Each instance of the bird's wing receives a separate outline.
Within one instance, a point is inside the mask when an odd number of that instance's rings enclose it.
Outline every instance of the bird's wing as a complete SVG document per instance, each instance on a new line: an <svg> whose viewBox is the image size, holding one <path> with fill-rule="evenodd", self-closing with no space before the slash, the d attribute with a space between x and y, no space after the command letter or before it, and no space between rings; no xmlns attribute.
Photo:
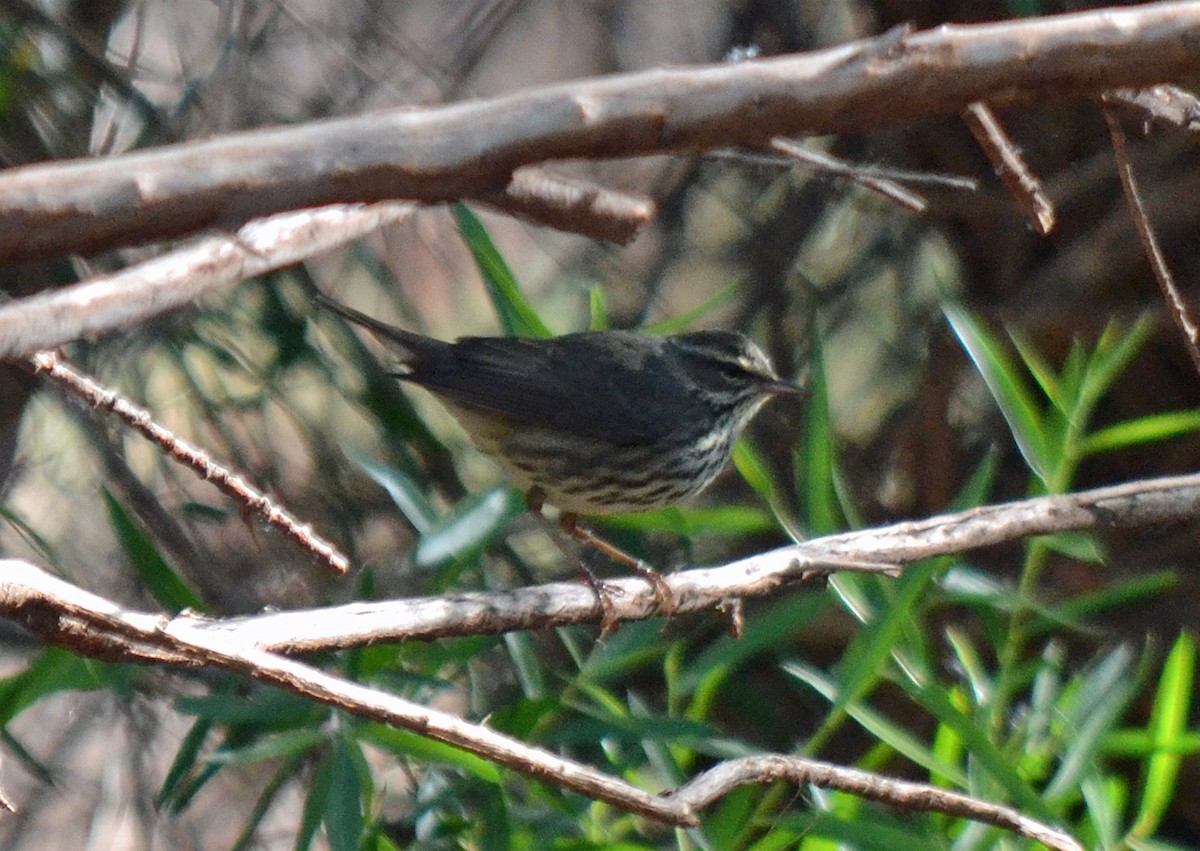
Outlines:
<svg viewBox="0 0 1200 851"><path fill-rule="evenodd" d="M498 414L514 423L604 438L618 445L656 443L669 414L662 406L672 401L646 382L647 358L661 357L628 336L575 335L551 340L529 340L514 338L463 338L453 345L450 358L418 368L403 377L463 407Z"/></svg>

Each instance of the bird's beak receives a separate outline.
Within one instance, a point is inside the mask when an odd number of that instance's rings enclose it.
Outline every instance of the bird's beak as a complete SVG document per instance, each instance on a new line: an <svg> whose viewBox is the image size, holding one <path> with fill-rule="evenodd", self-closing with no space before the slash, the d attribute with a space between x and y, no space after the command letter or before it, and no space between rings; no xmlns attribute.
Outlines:
<svg viewBox="0 0 1200 851"><path fill-rule="evenodd" d="M793 396L799 398L809 396L809 391L807 387L779 379L767 384L765 389L770 395L774 396L778 395Z"/></svg>

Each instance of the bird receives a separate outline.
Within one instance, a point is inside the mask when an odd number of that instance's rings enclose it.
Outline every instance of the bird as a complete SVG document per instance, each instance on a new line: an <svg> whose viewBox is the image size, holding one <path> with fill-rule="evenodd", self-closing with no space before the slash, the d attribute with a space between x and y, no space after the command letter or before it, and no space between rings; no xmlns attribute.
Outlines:
<svg viewBox="0 0 1200 851"><path fill-rule="evenodd" d="M669 615L675 606L668 587L658 572L578 524L578 518L659 509L684 501L705 489L728 463L736 439L761 406L772 397L804 395L804 387L779 378L764 352L743 333L723 330L703 330L660 336L629 330L581 331L551 338L463 337L450 343L389 325L317 292L316 302L346 320L370 331L396 355L399 368L393 376L433 393L483 453L493 457L525 494L529 510L549 532L554 530L541 511L546 504L558 509L561 530L639 572L651 584L661 612ZM602 634L611 630L614 614L608 590L580 559L584 577L596 592L602 613Z"/></svg>

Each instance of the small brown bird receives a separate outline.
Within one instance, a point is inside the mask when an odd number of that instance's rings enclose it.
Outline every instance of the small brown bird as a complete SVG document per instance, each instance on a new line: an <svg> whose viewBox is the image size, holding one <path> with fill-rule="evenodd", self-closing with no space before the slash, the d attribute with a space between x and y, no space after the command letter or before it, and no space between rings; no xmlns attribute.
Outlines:
<svg viewBox="0 0 1200 851"><path fill-rule="evenodd" d="M631 331L580 332L549 339L467 337L448 343L390 326L319 294L317 300L338 315L373 332L398 355L402 380L424 387L443 403L482 451L496 459L526 493L530 509L544 523L540 508L547 503L560 509L562 529L642 573L652 585L664 612L674 607L668 587L656 571L576 525L577 516L644 511L670 506L705 489L728 462L737 436L765 401L776 394L802 395L804 389L778 378L763 352L743 334L725 331L702 331L662 337ZM580 564L600 599L606 628L612 625L612 602L602 584Z"/></svg>

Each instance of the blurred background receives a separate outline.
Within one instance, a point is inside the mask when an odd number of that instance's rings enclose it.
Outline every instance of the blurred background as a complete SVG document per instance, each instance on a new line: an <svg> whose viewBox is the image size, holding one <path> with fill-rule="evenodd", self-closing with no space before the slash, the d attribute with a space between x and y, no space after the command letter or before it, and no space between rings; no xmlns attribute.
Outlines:
<svg viewBox="0 0 1200 851"><path fill-rule="evenodd" d="M1038 237L955 116L805 143L860 164L976 178L981 189L921 188L931 208L919 216L843 180L744 155L552 164L550 170L653 196L660 212L630 246L604 244L474 209L538 315L558 334L590 327L739 328L763 344L781 374L811 384L811 403L775 402L756 420L731 469L694 505L601 525L604 534L665 569L714 563L811 535L1032 495L1195 469L1197 376L1162 306L1121 194L1102 112L1089 102L1007 108L999 115L1059 210L1055 232ZM387 375L387 355L311 305L312 287L387 321L442 338L501 333L496 310L451 208L428 207L351 248L225 292L139 328L71 346L72 359L243 474L352 553L357 569L340 580L122 427L82 409L13 366L0 371L0 555L28 558L102 594L143 609L160 606L145 577L175 575L212 616L547 580L575 573L521 512L500 473L426 395L401 391ZM1149 722L1164 693L1158 674L1196 624L1195 526L1014 545L923 568L921 586L842 579L748 607L748 639L733 643L716 615L630 626L600 645L587 629L355 652L328 664L655 787L675 785L715 758L757 750L796 751L927 780L930 768L849 704L861 700L945 763L960 764L966 788L1020 803L1021 792L978 778L972 753L937 750L947 723L911 690L936 688L986 733L1055 816L1098 843L1134 827L1193 848L1200 814L1192 800L1168 799L1152 824L1139 822L1149 753L1115 749L1113 736ZM1075 3L661 0L657 2L211 0L11 0L0 7L0 163L105 155L254 127L486 96L601 74L820 49L911 22L921 28L1083 9ZM306 836L327 847L550 847L752 847L797 847L807 837L880 848L886 835L992 848L1000 835L879 812L849 818L840 798L778 789L738 793L702 830L678 835L522 780L486 781L460 762L399 737L221 676L111 667L46 654L14 630L4 648L0 785L20 812L0 818L2 847L293 848ZM1153 222L1179 282L1195 279L1200 188L1194 137L1129 125L1131 153ZM0 268L0 289L15 297L152 257L164 246L138 246L109 254ZM1021 435L976 362L986 342L1007 355L992 365L1042 414L1038 436ZM1097 704L1115 709L1068 777L1063 766ZM1186 414L1148 439L1105 428L1180 410ZM837 832L850 823L879 828L870 840ZM1032 726L1042 710L1060 723Z"/></svg>

